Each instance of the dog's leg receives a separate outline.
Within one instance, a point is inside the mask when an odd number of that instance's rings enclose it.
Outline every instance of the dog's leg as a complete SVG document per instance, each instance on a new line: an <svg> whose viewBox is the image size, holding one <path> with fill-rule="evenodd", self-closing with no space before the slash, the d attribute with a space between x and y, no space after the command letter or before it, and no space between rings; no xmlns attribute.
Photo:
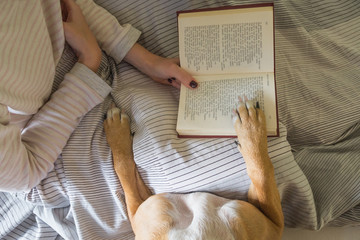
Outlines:
<svg viewBox="0 0 360 240"><path fill-rule="evenodd" d="M132 137L130 131L130 119L123 111L121 114L119 109L112 105L107 112L107 117L104 123L104 127L106 135L107 141L112 151L113 157L114 168L123 188L130 222L133 224L133 218L138 208L146 199L152 195L151 192L144 183L138 172L133 158L132 143Z"/></svg>
<svg viewBox="0 0 360 240"><path fill-rule="evenodd" d="M237 110L235 121L235 128L238 136L239 144L238 149L242 154L246 163L248 174L252 182L248 195L249 199L249 202L256 206L262 213L276 225L278 229L282 232L284 226L284 222L280 199L275 179L274 168L268 154L265 118L264 113L258 108L254 108L253 104L249 102L243 103L240 99L240 105Z"/></svg>

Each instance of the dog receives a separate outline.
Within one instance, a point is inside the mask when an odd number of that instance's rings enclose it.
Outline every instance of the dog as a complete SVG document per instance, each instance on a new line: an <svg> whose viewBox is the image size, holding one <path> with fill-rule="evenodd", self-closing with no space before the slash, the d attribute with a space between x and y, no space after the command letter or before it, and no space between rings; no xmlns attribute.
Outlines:
<svg viewBox="0 0 360 240"><path fill-rule="evenodd" d="M162 240L169 239L204 239L208 240L213 239L228 240L226 239L272 240L281 239L284 226L284 222L279 193L275 182L274 169L267 151L267 145L265 117L261 109L253 105L251 101L243 101L239 98L238 108L234 111L234 126L238 136L238 148L246 162L247 172L252 182L248 192L248 201L230 200L210 193L198 192L183 194L164 193L153 195L149 189L144 183L139 174L133 157L132 144L132 136L130 130L130 118L113 105L108 110L104 125L107 141L112 151L114 168L123 188L130 222L135 235L136 239Z"/></svg>

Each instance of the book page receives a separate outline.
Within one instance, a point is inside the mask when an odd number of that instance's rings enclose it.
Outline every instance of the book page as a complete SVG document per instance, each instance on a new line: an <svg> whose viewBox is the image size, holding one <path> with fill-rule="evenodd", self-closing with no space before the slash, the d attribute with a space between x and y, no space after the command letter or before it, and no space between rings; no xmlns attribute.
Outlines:
<svg viewBox="0 0 360 240"><path fill-rule="evenodd" d="M267 129L270 135L276 135L277 123L276 104L273 73L262 73L258 74L228 75L200 76L195 77L199 83L199 87L194 90L190 90L182 86L180 97L177 131L183 135L215 135L232 136L236 135L232 120L232 112L236 107L239 96L247 96L249 100L258 101L266 116L267 125Z"/></svg>
<svg viewBox="0 0 360 240"><path fill-rule="evenodd" d="M223 10L218 11L187 13L180 13L178 18L179 34L179 51L181 67L183 67L193 75L233 73L248 72L274 72L273 31L273 7L258 7L260 8Z"/></svg>

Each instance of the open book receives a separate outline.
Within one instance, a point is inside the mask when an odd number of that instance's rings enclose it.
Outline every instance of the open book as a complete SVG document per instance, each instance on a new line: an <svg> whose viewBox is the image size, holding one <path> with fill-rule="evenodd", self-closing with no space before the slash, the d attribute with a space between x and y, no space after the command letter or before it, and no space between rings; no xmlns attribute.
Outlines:
<svg viewBox="0 0 360 240"><path fill-rule="evenodd" d="M194 10L178 12L179 50L181 67L188 71L198 81L199 85L197 89L191 90L181 85L177 125L176 129L180 137L235 137L236 133L232 121L232 110L236 108L239 96L246 96L250 100L258 101L266 117L267 132L268 136L278 136L278 125L274 63L274 31L273 4L250 5L199 10Z"/></svg>

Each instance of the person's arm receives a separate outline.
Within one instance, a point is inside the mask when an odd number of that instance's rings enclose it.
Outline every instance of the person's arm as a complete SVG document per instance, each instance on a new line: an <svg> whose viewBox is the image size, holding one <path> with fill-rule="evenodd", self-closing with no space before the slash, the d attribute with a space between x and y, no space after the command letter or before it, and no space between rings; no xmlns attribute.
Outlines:
<svg viewBox="0 0 360 240"><path fill-rule="evenodd" d="M176 58L165 58L155 55L136 43L141 33L129 24L120 25L116 18L104 9L93 2L93 0L77 0L76 3L72 0L62 0L68 7L75 7L77 4L81 9L91 30L94 34L100 46L104 51L115 59L117 63L118 63L124 60L131 64L147 75L155 81L164 84L171 85L180 89L180 83L189 88L196 88L197 86L196 80L188 73L186 71L179 67L179 60Z"/></svg>
<svg viewBox="0 0 360 240"><path fill-rule="evenodd" d="M239 143L238 148L246 162L247 172L252 182L248 195L250 203L254 205L282 231L284 225L284 221L279 193L276 184L274 172L274 168L269 157L267 143L265 118L264 114L260 108L254 108L253 103L250 101L243 103L239 97L240 104L235 115L235 129L237 133Z"/></svg>
<svg viewBox="0 0 360 240"><path fill-rule="evenodd" d="M103 8L99 6L92 0L61 0L63 4L62 8L63 16L63 20L67 22L68 14L72 11L79 12L77 8L80 8L82 14L85 18L87 24L94 35L101 49L114 58L118 64L120 63L128 52L137 41L141 33L129 24L120 25L116 18Z"/></svg>
<svg viewBox="0 0 360 240"><path fill-rule="evenodd" d="M53 167L53 163L58 157L73 131L83 116L91 109L98 104L107 96L111 89L100 77L95 74L100 63L100 57L96 57L99 52L99 48L80 11L80 13L75 10L69 13L70 18L64 27L66 39L70 45L78 55L78 61L70 72L66 74L57 91L53 94L45 105L34 115L25 128L21 132L20 127L10 124L10 117L8 107L0 103L0 191L28 191L42 180ZM27 68L38 67L32 62L28 62Z"/></svg>
<svg viewBox="0 0 360 240"><path fill-rule="evenodd" d="M71 134L85 113L101 102L109 92L111 88L104 88L98 92L81 79L86 75L95 78L99 78L95 73L89 74L91 71L79 63L72 72L68 73L56 92L52 95L50 99L30 121L22 132L22 134L18 126L8 124L4 116L8 114L3 108L7 107L2 105L2 115L0 118L4 119L0 124L0 143L1 147L0 152L0 191L28 191L42 180L53 167L53 164L61 152Z"/></svg>

